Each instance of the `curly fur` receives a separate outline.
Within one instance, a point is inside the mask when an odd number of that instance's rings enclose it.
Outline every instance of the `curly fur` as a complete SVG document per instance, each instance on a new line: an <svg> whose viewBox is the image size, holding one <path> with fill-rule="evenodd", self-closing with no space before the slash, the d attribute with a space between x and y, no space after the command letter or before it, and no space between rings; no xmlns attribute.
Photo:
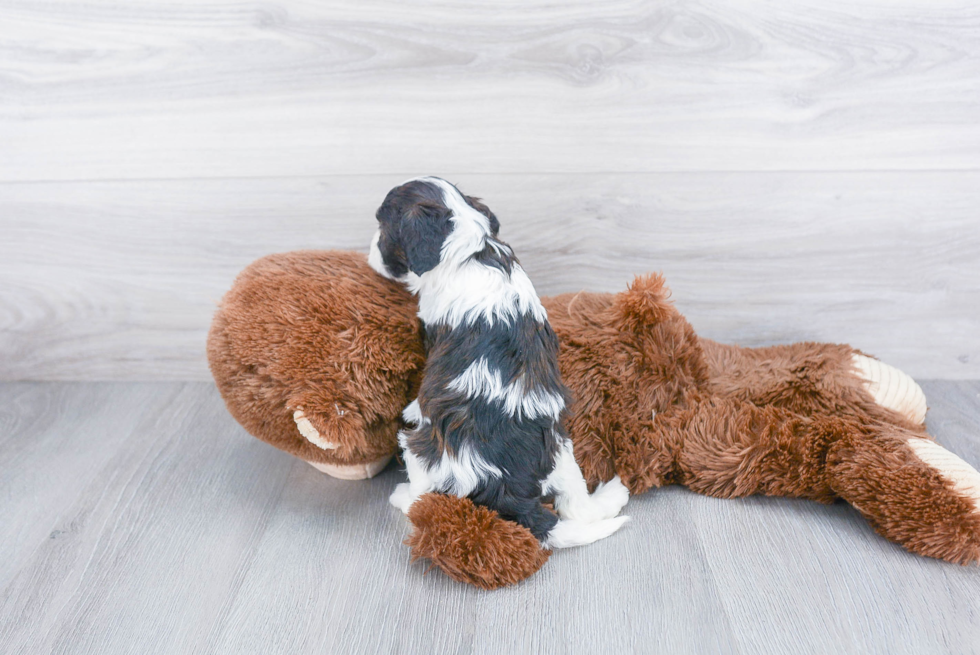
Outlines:
<svg viewBox="0 0 980 655"><path fill-rule="evenodd" d="M329 251L300 251L263 257L244 269L224 298L209 331L207 350L212 374L231 414L248 432L278 448L312 463L361 464L395 453L404 399L413 392L424 357L413 297L399 284L381 278L367 266L366 257L356 253ZM298 432L292 411L300 408L324 438L339 447L327 451L314 445Z"/></svg>

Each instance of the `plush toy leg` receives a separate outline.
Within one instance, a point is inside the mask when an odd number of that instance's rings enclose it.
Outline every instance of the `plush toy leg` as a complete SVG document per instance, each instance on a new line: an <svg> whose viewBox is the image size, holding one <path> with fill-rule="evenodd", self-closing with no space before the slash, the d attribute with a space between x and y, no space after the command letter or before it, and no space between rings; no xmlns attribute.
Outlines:
<svg viewBox="0 0 980 655"><path fill-rule="evenodd" d="M865 383L865 387L877 404L900 414L914 424L920 425L924 423L927 409L925 394L916 382L909 376L898 369L867 356L856 354L852 358L852 364Z"/></svg>
<svg viewBox="0 0 980 655"><path fill-rule="evenodd" d="M828 455L827 461L832 488L862 513L878 532L915 553L962 564L980 561L980 474L966 462L921 434L886 425L871 434L852 434L835 444Z"/></svg>
<svg viewBox="0 0 980 655"><path fill-rule="evenodd" d="M707 495L728 498L758 494L808 498L829 503L836 497L830 487L824 464L828 448L839 435L810 419L776 407L761 407L735 399L712 398L678 411L659 413L648 426L653 434L623 441L616 457L616 468L633 495L655 486L677 483Z"/></svg>
<svg viewBox="0 0 980 655"><path fill-rule="evenodd" d="M881 535L916 553L959 563L980 562L980 472L930 439L923 432L887 423L868 424L844 418L809 419L775 407L761 407L731 399L711 399L674 413L659 413L649 426L656 434L651 438L629 440L633 444L617 453L617 469L634 495L650 487L679 482L702 494L727 498L758 494L808 498L828 503L840 496L853 505Z"/></svg>
<svg viewBox="0 0 980 655"><path fill-rule="evenodd" d="M760 405L773 405L807 416L829 415L922 426L926 411L926 401L921 389L909 376L895 368L863 355L846 345L811 342L761 348L743 348L700 339L709 373L711 391L715 395L737 399Z"/></svg>

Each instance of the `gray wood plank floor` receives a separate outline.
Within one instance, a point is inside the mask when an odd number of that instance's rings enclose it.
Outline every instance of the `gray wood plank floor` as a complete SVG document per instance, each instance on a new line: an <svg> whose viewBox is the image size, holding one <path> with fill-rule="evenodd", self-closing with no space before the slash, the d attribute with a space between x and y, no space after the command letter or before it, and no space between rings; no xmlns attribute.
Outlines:
<svg viewBox="0 0 980 655"><path fill-rule="evenodd" d="M385 499L404 474L393 466L373 481L336 481L246 435L228 415L213 385L206 383L31 383L0 384L0 641L4 653L606 653L968 653L980 651L980 570L916 557L877 536L850 507L761 497L726 502L671 488L632 498L627 508L634 520L622 533L592 546L557 553L538 574L516 587L489 593L455 583L420 563L409 564L404 520ZM923 382L931 407L927 423L940 442L980 467L980 382Z"/></svg>

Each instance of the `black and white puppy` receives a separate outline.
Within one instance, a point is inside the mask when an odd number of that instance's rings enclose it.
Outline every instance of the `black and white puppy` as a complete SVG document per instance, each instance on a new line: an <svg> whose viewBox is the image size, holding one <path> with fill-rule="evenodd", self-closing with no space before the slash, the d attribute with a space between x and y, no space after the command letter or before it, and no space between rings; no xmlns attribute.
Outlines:
<svg viewBox="0 0 980 655"><path fill-rule="evenodd" d="M499 224L493 213L476 199L462 195L454 185L435 177L413 179L390 191L377 213L379 228L372 243L369 262L381 275L404 282L419 299L419 316L424 326L427 360L418 397L404 410L404 419L416 428L399 433L409 479L392 493L391 502L405 512L420 495L433 491L465 497L527 527L549 549L587 544L614 533L629 517L617 517L629 494L617 476L590 495L562 422L569 397L558 369L558 341L536 292L510 247L497 239ZM542 505L542 498L552 496L559 517Z"/></svg>

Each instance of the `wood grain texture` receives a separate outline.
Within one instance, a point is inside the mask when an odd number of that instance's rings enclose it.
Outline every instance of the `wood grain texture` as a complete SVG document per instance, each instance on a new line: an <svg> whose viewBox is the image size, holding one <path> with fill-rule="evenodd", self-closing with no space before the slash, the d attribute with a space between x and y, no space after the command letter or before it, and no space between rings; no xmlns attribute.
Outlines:
<svg viewBox="0 0 980 655"><path fill-rule="evenodd" d="M800 0L775 4L753 0L670 3L637 0L491 3L391 2L310 3L294 0L271 3L90 0L84 3L5 0L0 7L5 43L0 91L0 180L55 180L437 172L465 173L722 170L980 169L980 6L961 0L866 2Z"/></svg>
<svg viewBox="0 0 980 655"><path fill-rule="evenodd" d="M918 377L980 378L980 219L980 172L851 172L847 173L715 173L450 176L466 191L483 197L502 219L502 236L513 245L542 295L582 289L622 291L636 273L663 270L679 307L703 336L748 346L809 340L851 343ZM384 175L311 178L0 184L0 343L0 379L208 380L204 349L206 331L218 301L244 265L270 252L309 248L365 249L374 228L373 213L387 189L402 179Z"/></svg>
<svg viewBox="0 0 980 655"><path fill-rule="evenodd" d="M89 0L85 2L0 0L0 380L205 380L204 335L215 305L241 268L263 254L306 247L364 249L374 210L389 187L419 173L448 176L489 201L541 292L622 289L634 273L663 269L679 305L703 335L750 346L807 339L850 342L919 377L980 378L980 197L980 5L960 0L879 2L722 0L700 2L507 0L501 3L233 1Z"/></svg>
<svg viewBox="0 0 980 655"><path fill-rule="evenodd" d="M208 383L7 383L0 386L0 496L5 538L0 543L0 642L8 653L445 653L826 653L831 652L968 653L980 642L980 619L975 610L980 587L980 570L917 557L877 536L850 506L766 498L719 501L672 487L633 498L626 508L634 520L616 536L588 547L558 552L537 575L516 587L489 593L463 586L408 560L404 519L385 500L404 473L393 466L373 481L336 481L246 435L227 414L215 389ZM980 465L980 382L924 382L931 409L927 423L940 442L974 465Z"/></svg>

